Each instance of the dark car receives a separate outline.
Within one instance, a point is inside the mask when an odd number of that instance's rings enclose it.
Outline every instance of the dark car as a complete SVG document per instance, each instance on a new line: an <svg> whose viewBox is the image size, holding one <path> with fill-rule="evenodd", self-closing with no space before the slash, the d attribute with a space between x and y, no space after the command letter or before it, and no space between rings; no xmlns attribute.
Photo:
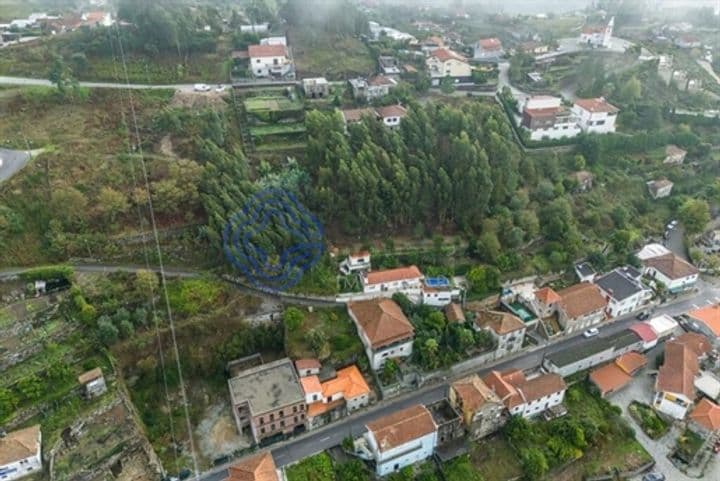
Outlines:
<svg viewBox="0 0 720 481"><path fill-rule="evenodd" d="M646 474L642 477L642 481L665 481L666 479L664 475L660 473L655 472Z"/></svg>
<svg viewBox="0 0 720 481"><path fill-rule="evenodd" d="M635 317L639 320L643 321L649 318L650 316L650 312L648 311L642 311Z"/></svg>

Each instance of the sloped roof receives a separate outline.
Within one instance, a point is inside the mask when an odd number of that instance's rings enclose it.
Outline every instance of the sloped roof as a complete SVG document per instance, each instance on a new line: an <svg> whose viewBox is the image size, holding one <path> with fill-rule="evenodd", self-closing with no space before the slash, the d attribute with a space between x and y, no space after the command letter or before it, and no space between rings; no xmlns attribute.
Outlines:
<svg viewBox="0 0 720 481"><path fill-rule="evenodd" d="M697 357L693 351L681 343L670 341L665 345L665 356L663 365L659 369L658 374L656 379L655 390L659 392L666 392L682 394L689 399L695 399L694 377L699 371L698 361Z"/></svg>
<svg viewBox="0 0 720 481"><path fill-rule="evenodd" d="M692 318L706 325L716 336L720 336L720 304L715 304L690 311L688 315Z"/></svg>
<svg viewBox="0 0 720 481"><path fill-rule="evenodd" d="M403 117L407 114L407 110L400 105L388 105L390 106L379 107L375 109L377 114L382 118L395 117Z"/></svg>
<svg viewBox="0 0 720 481"><path fill-rule="evenodd" d="M523 396L526 402L531 402L558 392L564 391L567 387L561 375L553 373L547 373L528 380L515 386Z"/></svg>
<svg viewBox="0 0 720 481"><path fill-rule="evenodd" d="M368 80L368 85L377 86L381 86L386 85L391 86L396 85L396 81L390 78L383 75L378 75L373 77Z"/></svg>
<svg viewBox="0 0 720 481"><path fill-rule="evenodd" d="M498 50L502 49L502 42L497 38L493 37L489 38L480 39L478 43L483 50Z"/></svg>
<svg viewBox="0 0 720 481"><path fill-rule="evenodd" d="M643 354L633 351L624 354L615 359L614 363L622 370L626 373L631 375L647 365L647 358Z"/></svg>
<svg viewBox="0 0 720 481"><path fill-rule="evenodd" d="M444 312L448 321L451 322L464 322L466 319L462 308L459 304L455 303L450 303L445 307Z"/></svg>
<svg viewBox="0 0 720 481"><path fill-rule="evenodd" d="M330 397L341 392L344 399L352 399L364 395L369 394L370 389L361 373L355 364L339 370L335 378L322 383L322 393L325 398Z"/></svg>
<svg viewBox="0 0 720 481"><path fill-rule="evenodd" d="M4 437L0 439L0 465L5 465L22 460L37 454L39 447L40 425L35 425L30 427L14 431L9 433Z"/></svg>
<svg viewBox="0 0 720 481"><path fill-rule="evenodd" d="M466 61L465 57L449 49L443 48L438 48L431 53L430 56L438 59L439 61L444 62L450 60L458 60L464 62Z"/></svg>
<svg viewBox="0 0 720 481"><path fill-rule="evenodd" d="M600 97L599 98L581 99L577 99L574 104L592 113L616 113L620 110L608 102L604 98Z"/></svg>
<svg viewBox="0 0 720 481"><path fill-rule="evenodd" d="M306 395L314 393L322 393L322 386L317 375L313 375L300 378L300 382L303 390Z"/></svg>
<svg viewBox="0 0 720 481"><path fill-rule="evenodd" d="M591 371L589 378L598 388L603 395L609 392L615 391L626 385L632 380L632 376L631 376L620 368L617 364L613 362L602 366Z"/></svg>
<svg viewBox="0 0 720 481"><path fill-rule="evenodd" d="M424 277L422 273L416 265L410 265L412 266L398 268L374 271L367 273L365 277L366 283L370 285L379 284L398 281L415 279Z"/></svg>
<svg viewBox="0 0 720 481"><path fill-rule="evenodd" d="M536 290L534 294L536 298L544 304L547 305L553 304L559 302L561 299L560 295L554 290L550 287L543 287L542 289Z"/></svg>
<svg viewBox="0 0 720 481"><path fill-rule="evenodd" d="M397 304L392 299L373 299L371 300L352 302L348 304L348 308L357 320L359 326L365 333L373 348L377 348L414 336L414 328Z"/></svg>
<svg viewBox="0 0 720 481"><path fill-rule="evenodd" d="M228 476L224 481L279 481L274 461L271 453L268 451L254 455L228 468Z"/></svg>
<svg viewBox="0 0 720 481"><path fill-rule="evenodd" d="M669 253L667 254L647 259L644 262L647 267L651 267L660 272L670 279L674 280L683 278L698 274L698 269L694 266L673 253Z"/></svg>
<svg viewBox="0 0 720 481"><path fill-rule="evenodd" d="M689 415L690 419L710 431L716 431L720 430L720 406L705 398L703 398Z"/></svg>
<svg viewBox="0 0 720 481"><path fill-rule="evenodd" d="M526 326L519 318L512 314L507 312L499 311L481 310L476 313L475 323L482 328L489 328L499 335L503 335L526 328Z"/></svg>
<svg viewBox="0 0 720 481"><path fill-rule="evenodd" d="M640 323L636 323L629 327L630 330L634 332L642 339L644 343L648 343L657 340L658 336L650 325L641 321Z"/></svg>
<svg viewBox="0 0 720 481"><path fill-rule="evenodd" d="M596 311L605 309L607 305L607 301L597 286L588 282L582 282L561 290L558 293L561 299L559 303L560 307L570 319L574 319Z"/></svg>
<svg viewBox="0 0 720 481"><path fill-rule="evenodd" d="M320 361L316 359L299 359L295 361L295 366L297 370L316 369L320 369L321 365Z"/></svg>
<svg viewBox="0 0 720 481"><path fill-rule="evenodd" d="M343 117L346 122L353 122L360 121L363 117L367 116L374 117L376 113L373 109L369 108L359 108L357 109L346 109L341 111Z"/></svg>
<svg viewBox="0 0 720 481"><path fill-rule="evenodd" d="M492 390L505 405L509 409L523 403L522 398L515 387L506 380L500 372L493 370L483 378L483 382Z"/></svg>
<svg viewBox="0 0 720 481"><path fill-rule="evenodd" d="M84 385L103 376L102 370L99 366L93 369L86 372L82 374L78 377L78 383Z"/></svg>
<svg viewBox="0 0 720 481"><path fill-rule="evenodd" d="M390 414L377 419L367 424L367 428L373 435L377 443L379 451L383 452L405 444L433 432L437 429L430 412L423 405L414 405L402 410L396 411Z"/></svg>
<svg viewBox="0 0 720 481"><path fill-rule="evenodd" d="M497 394L486 384L483 381L479 376L475 374L452 383L451 387L457 394L465 408L471 411L476 411L488 402L500 403L501 401Z"/></svg>
<svg viewBox="0 0 720 481"><path fill-rule="evenodd" d="M705 336L701 334L693 332L687 332L673 339L673 342L682 344L694 352L696 356L700 357L708 353L712 348L711 344Z"/></svg>
<svg viewBox="0 0 720 481"><path fill-rule="evenodd" d="M273 44L271 45L250 45L248 48L248 52L249 56L253 58L260 57L287 57L287 46L280 44Z"/></svg>

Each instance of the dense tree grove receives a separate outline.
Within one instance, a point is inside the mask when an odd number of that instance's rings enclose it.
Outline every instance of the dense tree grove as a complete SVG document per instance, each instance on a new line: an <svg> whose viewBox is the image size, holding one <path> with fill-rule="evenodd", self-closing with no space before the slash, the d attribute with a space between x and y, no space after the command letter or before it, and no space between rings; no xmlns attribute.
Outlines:
<svg viewBox="0 0 720 481"><path fill-rule="evenodd" d="M474 103L459 109L440 105L412 106L399 131L392 131L375 122L369 121L349 126L349 135L346 135L342 120L337 113L309 112L306 119L308 133L307 168L316 185L312 192L308 192L311 204L319 211L326 222L337 223L347 232L355 234L372 230L408 227L417 224L451 226L467 231L479 231L489 214L509 207L521 182L520 167L520 152L510 139L511 134L500 110L480 103Z"/></svg>

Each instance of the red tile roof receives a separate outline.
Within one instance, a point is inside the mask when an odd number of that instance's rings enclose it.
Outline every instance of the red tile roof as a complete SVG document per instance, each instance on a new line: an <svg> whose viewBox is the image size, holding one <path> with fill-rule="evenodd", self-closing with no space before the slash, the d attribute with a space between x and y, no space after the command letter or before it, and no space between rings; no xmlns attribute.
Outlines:
<svg viewBox="0 0 720 481"><path fill-rule="evenodd" d="M632 380L632 376L625 372L615 363L609 363L592 371L589 376L590 381L597 386L602 396L618 390L626 385Z"/></svg>
<svg viewBox="0 0 720 481"><path fill-rule="evenodd" d="M355 318L359 326L364 332L373 348L379 348L401 340L411 338L414 334L414 328L397 304L392 299L373 299L371 300L352 302L348 304L348 309Z"/></svg>
<svg viewBox="0 0 720 481"><path fill-rule="evenodd" d="M37 454L40 434L40 424L10 432L4 437L0 438L0 466L8 465L15 462L20 461Z"/></svg>
<svg viewBox="0 0 720 481"><path fill-rule="evenodd" d="M645 260L644 262L645 266L653 268L670 279L675 280L699 274L699 270L694 266L673 253L669 253L664 255L653 257Z"/></svg>
<svg viewBox="0 0 720 481"><path fill-rule="evenodd" d="M270 451L254 455L228 468L228 476L224 481L279 481L274 461Z"/></svg>
<svg viewBox="0 0 720 481"><path fill-rule="evenodd" d="M720 430L720 406L707 399L703 398L696 406L689 416L691 420L703 427L712 432Z"/></svg>
<svg viewBox="0 0 720 481"><path fill-rule="evenodd" d="M647 358L643 355L637 352L632 351L622 355L615 359L614 363L626 373L632 375L647 365Z"/></svg>
<svg viewBox="0 0 720 481"><path fill-rule="evenodd" d="M429 411L423 405L415 405L379 418L367 424L368 431L372 433L377 443L380 452L384 452L403 445L435 431L437 428Z"/></svg>
<svg viewBox="0 0 720 481"><path fill-rule="evenodd" d="M707 337L701 334L693 332L687 332L673 339L673 342L682 344L694 352L699 358L710 352L712 347Z"/></svg>
<svg viewBox="0 0 720 481"><path fill-rule="evenodd" d="M381 118L396 117L404 117L407 113L406 109L400 105L391 105L389 106L379 107L375 109L377 113Z"/></svg>
<svg viewBox="0 0 720 481"><path fill-rule="evenodd" d="M378 75L371 78L367 81L368 85L375 86L380 86L387 85L391 86L396 85L396 82L390 78L382 75Z"/></svg>
<svg viewBox="0 0 720 481"><path fill-rule="evenodd" d="M448 321L451 322L464 322L466 319L462 308L459 304L455 303L451 303L445 307L444 312Z"/></svg>
<svg viewBox="0 0 720 481"><path fill-rule="evenodd" d="M317 375L313 375L300 378L300 382L304 393L306 395L315 393L320 394L322 393L322 386Z"/></svg>
<svg viewBox="0 0 720 481"><path fill-rule="evenodd" d="M366 276L366 284L371 285L380 284L398 281L418 279L423 277L422 273L415 264L410 266L369 272Z"/></svg>
<svg viewBox="0 0 720 481"><path fill-rule="evenodd" d="M501 336L516 331L523 329L527 326L523 323L519 318L512 314L501 311L482 310L476 313L475 323L481 328L488 328L493 330L496 334Z"/></svg>
<svg viewBox="0 0 720 481"><path fill-rule="evenodd" d="M588 111L594 113L598 113L602 112L609 113L617 113L619 109L607 102L604 98L600 97L601 98L583 99L577 99L574 104Z"/></svg>
<svg viewBox="0 0 720 481"><path fill-rule="evenodd" d="M604 310L607 305L607 301L598 287L594 284L587 282L581 282L557 292L561 296L560 307L570 319L575 319L596 311Z"/></svg>
<svg viewBox="0 0 720 481"><path fill-rule="evenodd" d="M535 297L545 305L550 305L559 302L561 298L556 291L549 287L544 287L534 292Z"/></svg>
<svg viewBox="0 0 720 481"><path fill-rule="evenodd" d="M480 39L479 42L480 45L483 50L498 50L502 49L502 45L500 40L496 38L486 38L484 39Z"/></svg>
<svg viewBox="0 0 720 481"><path fill-rule="evenodd" d="M629 329L637 334L641 338L644 343L648 343L657 340L657 335L650 325L646 323L642 322L640 323L636 323L629 327Z"/></svg>
<svg viewBox="0 0 720 481"><path fill-rule="evenodd" d="M693 351L681 343L670 341L666 343L664 363L659 369L656 380L655 389L658 392L666 392L680 394L691 400L695 397L694 379L699 370L698 361L697 357Z"/></svg>
<svg viewBox="0 0 720 481"><path fill-rule="evenodd" d="M262 57L287 57L287 46L280 44L276 44L272 45L250 45L248 48L248 52L249 56L253 58Z"/></svg>
<svg viewBox="0 0 720 481"><path fill-rule="evenodd" d="M295 361L295 366L297 370L317 369L321 369L321 364L319 360L315 359L299 359Z"/></svg>
<svg viewBox="0 0 720 481"><path fill-rule="evenodd" d="M444 48L438 48L431 53L431 56L437 59L442 62L455 59L461 61L466 61L465 57L464 57L457 53L451 50Z"/></svg>
<svg viewBox="0 0 720 481"><path fill-rule="evenodd" d="M322 393L325 398L331 397L336 394L342 393L344 399L353 399L360 396L370 394L370 389L356 365L354 365L338 370L335 378L322 383Z"/></svg>
<svg viewBox="0 0 720 481"><path fill-rule="evenodd" d="M451 387L460 399L464 408L470 411L476 411L488 402L500 402L500 400L495 392L486 384L482 380L479 376L475 374L452 383Z"/></svg>
<svg viewBox="0 0 720 481"><path fill-rule="evenodd" d="M555 117L560 112L564 111L564 108L560 106L560 107L534 108L525 108L523 112L526 115L530 117L535 118Z"/></svg>
<svg viewBox="0 0 720 481"><path fill-rule="evenodd" d="M720 336L720 304L716 304L689 311L688 316L705 324L716 336Z"/></svg>

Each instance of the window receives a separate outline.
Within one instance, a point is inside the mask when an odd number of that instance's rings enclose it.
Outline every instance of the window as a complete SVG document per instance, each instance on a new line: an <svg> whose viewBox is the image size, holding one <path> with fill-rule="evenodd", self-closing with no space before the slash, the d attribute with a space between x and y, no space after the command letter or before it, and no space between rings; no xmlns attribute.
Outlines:
<svg viewBox="0 0 720 481"><path fill-rule="evenodd" d="M263 434L265 433L265 429L264 427L260 429L260 433Z"/></svg>
<svg viewBox="0 0 720 481"><path fill-rule="evenodd" d="M284 416L284 411L282 410L279 411L279 416L282 417Z"/></svg>
<svg viewBox="0 0 720 481"><path fill-rule="evenodd" d="M305 420L303 419L305 419L305 415L303 414L301 414L301 419Z"/></svg>
<svg viewBox="0 0 720 481"><path fill-rule="evenodd" d="M265 418L261 417L259 419L259 424L262 425L264 424L264 419Z"/></svg>
<svg viewBox="0 0 720 481"><path fill-rule="evenodd" d="M293 406L293 413L296 413L297 411L297 406Z"/></svg>
<svg viewBox="0 0 720 481"><path fill-rule="evenodd" d="M274 421L274 413L271 413L269 419L271 420L269 421Z"/></svg>
<svg viewBox="0 0 720 481"><path fill-rule="evenodd" d="M261 61L262 60L258 59L256 61L257 64L261 63Z"/></svg>
<svg viewBox="0 0 720 481"><path fill-rule="evenodd" d="M272 425L271 423L270 430L273 431L276 429L274 422Z"/></svg>
<svg viewBox="0 0 720 481"><path fill-rule="evenodd" d="M298 421L298 416L294 416L294 422L297 423Z"/></svg>
<svg viewBox="0 0 720 481"><path fill-rule="evenodd" d="M285 427L285 421L283 420L280 421L280 426L283 427Z"/></svg>

